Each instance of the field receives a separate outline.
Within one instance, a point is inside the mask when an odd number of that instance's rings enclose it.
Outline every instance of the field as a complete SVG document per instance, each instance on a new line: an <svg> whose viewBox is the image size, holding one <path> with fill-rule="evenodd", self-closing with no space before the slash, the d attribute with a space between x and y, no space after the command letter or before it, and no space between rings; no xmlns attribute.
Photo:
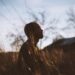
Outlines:
<svg viewBox="0 0 75 75"><path fill-rule="evenodd" d="M3 53L4 52L0 53L0 75L9 75L7 74L6 74L12 67L16 65L17 62L18 52L13 52Z"/></svg>
<svg viewBox="0 0 75 75"><path fill-rule="evenodd" d="M74 51L62 52L63 51L60 52L59 50L53 50L50 54L52 58L51 58L53 62L54 60L54 62L60 73L59 75L61 75L61 74L64 75L75 75L75 51L73 52ZM0 75L26 75L20 70L19 72L19 68L18 70L17 66L18 52L10 52L6 53L0 53ZM51 74L53 75L57 75L59 74ZM60 61L61 59L61 63ZM53 72L55 72L54 70ZM61 56L60 54L61 53Z"/></svg>

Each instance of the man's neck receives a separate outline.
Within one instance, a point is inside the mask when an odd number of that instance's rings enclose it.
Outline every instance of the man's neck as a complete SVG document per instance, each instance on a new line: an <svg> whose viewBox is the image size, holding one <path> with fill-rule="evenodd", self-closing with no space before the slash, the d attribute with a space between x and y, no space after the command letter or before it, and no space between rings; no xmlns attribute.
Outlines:
<svg viewBox="0 0 75 75"><path fill-rule="evenodd" d="M33 41L30 39L28 39L27 42L32 45L36 46L37 44L37 42Z"/></svg>

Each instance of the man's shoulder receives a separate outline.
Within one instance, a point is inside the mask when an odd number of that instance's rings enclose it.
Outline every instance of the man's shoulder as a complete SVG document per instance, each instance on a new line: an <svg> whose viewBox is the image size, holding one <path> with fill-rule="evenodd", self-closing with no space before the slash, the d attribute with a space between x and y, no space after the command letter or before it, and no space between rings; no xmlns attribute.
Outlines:
<svg viewBox="0 0 75 75"><path fill-rule="evenodd" d="M27 47L26 41L25 43L23 43L20 50L25 50Z"/></svg>
<svg viewBox="0 0 75 75"><path fill-rule="evenodd" d="M22 45L24 47L27 45L25 41Z"/></svg>

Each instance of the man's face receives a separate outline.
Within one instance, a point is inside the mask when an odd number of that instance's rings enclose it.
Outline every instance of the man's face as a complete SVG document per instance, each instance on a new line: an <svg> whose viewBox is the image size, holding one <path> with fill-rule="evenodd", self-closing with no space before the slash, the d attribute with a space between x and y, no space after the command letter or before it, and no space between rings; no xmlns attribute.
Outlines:
<svg viewBox="0 0 75 75"><path fill-rule="evenodd" d="M43 30L40 28L39 27L38 34L39 38L43 38Z"/></svg>

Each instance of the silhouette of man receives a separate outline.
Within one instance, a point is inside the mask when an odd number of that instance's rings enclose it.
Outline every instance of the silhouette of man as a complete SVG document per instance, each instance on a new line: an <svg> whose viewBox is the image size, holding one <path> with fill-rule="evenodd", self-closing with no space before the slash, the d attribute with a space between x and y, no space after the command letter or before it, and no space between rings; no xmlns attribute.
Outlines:
<svg viewBox="0 0 75 75"><path fill-rule="evenodd" d="M39 39L43 38L43 31L40 27L39 24L36 23L36 22L32 22L27 24L26 25L24 29L24 33L25 32L28 38L27 40L22 46L19 53L19 58L23 58L24 62L26 65L25 65L27 73L28 71L27 75L40 75L40 72L39 74L40 70L38 67L39 65L39 57L38 59L39 55L39 50L36 45L37 45L37 44L39 40ZM19 62L20 62L20 61L19 60ZM37 69L37 70L36 71L36 69ZM25 75L26 75L26 74L25 73Z"/></svg>

